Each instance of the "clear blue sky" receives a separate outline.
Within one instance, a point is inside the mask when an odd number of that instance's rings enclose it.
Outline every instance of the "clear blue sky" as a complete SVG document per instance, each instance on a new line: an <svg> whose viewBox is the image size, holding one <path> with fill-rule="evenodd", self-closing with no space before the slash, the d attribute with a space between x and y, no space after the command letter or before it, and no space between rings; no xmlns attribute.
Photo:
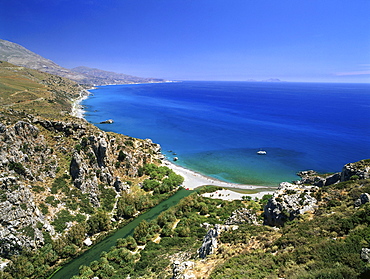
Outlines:
<svg viewBox="0 0 370 279"><path fill-rule="evenodd" d="M3 0L0 4L0 38L17 43L65 67L70 68L81 65L145 77L153 77L184 80L239 80L277 78L288 81L370 82L370 0L190 0Z"/></svg>

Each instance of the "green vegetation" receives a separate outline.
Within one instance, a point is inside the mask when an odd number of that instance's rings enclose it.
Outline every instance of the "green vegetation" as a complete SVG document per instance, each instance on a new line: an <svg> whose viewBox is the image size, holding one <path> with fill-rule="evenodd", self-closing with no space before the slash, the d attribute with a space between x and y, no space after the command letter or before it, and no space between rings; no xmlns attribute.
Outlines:
<svg viewBox="0 0 370 279"><path fill-rule="evenodd" d="M170 274L171 257L180 251L185 254L190 258L196 258L197 251L206 232L205 228L201 227L201 224L206 222L215 223L221 223L225 221L234 210L243 206L242 201L232 201L212 200L201 196L196 192L182 200L175 206L163 212L154 221L142 221L135 229L132 236L118 240L116 246L106 253L102 253L100 260L92 263L89 267L83 266L80 270L80 276L75 276L74 279L87 277L99 276L99 278L121 278L130 274L131 278L139 278L142 276L147 276L144 278L169 278ZM215 186L199 189L199 192L205 192L215 188ZM144 250L137 250L137 244L146 246ZM134 254L128 253L128 250L137 252ZM207 215L205 212L212 212L212 216ZM154 238L160 241L153 242ZM204 214L200 214L202 210Z"/></svg>
<svg viewBox="0 0 370 279"><path fill-rule="evenodd" d="M360 258L361 248L370 248L370 203L364 204L358 208L354 207L354 201L359 198L361 193L370 193L370 180L344 182L330 186L322 187L317 195L325 199L312 217L305 214L293 221L289 222L278 232L281 236L267 227L260 227L257 231L255 226L246 225L237 230L222 235L220 240L224 243L236 244L247 243L253 238L260 239L258 248L253 251L245 249L243 253L232 257L215 269L210 278L339 278L367 278L370 274L370 264Z"/></svg>
<svg viewBox="0 0 370 279"><path fill-rule="evenodd" d="M154 191L155 194L162 193L170 192L183 183L183 177L175 173L170 169L168 167L162 166L159 167L153 164L147 164L143 166L142 172L151 178L144 180L143 185L143 189L146 191Z"/></svg>
<svg viewBox="0 0 370 279"><path fill-rule="evenodd" d="M1 96L0 103L1 107L10 107L16 110L21 110L41 115L52 118L60 117L62 111L70 111L71 107L70 102L71 98L77 98L82 88L74 82L68 79L41 72L23 67L19 67L3 61L0 62L0 84Z"/></svg>

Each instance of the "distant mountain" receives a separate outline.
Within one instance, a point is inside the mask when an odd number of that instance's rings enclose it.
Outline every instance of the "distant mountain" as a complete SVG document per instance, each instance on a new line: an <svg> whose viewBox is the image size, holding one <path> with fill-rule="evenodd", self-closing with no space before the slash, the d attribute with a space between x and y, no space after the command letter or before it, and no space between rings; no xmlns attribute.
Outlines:
<svg viewBox="0 0 370 279"><path fill-rule="evenodd" d="M25 67L60 76L68 78L78 82L86 77L82 75L71 71L58 65L52 61L41 56L27 49L22 46L15 43L0 39L0 61L5 61L16 65Z"/></svg>
<svg viewBox="0 0 370 279"><path fill-rule="evenodd" d="M262 81L264 82L281 82L281 80L277 78L270 78L268 79Z"/></svg>
<svg viewBox="0 0 370 279"><path fill-rule="evenodd" d="M39 55L29 50L18 44L0 39L0 61L5 61L17 65L64 77L68 78L80 84L93 85L121 84L140 83L146 83L163 82L166 81L162 79L146 78L142 78L124 74L115 73L87 67L78 67L71 70L62 67L54 62Z"/></svg>
<svg viewBox="0 0 370 279"><path fill-rule="evenodd" d="M149 83L162 82L166 81L162 79L148 78L143 78L130 75L101 70L100 69L92 68L81 66L71 69L71 71L77 74L81 74L86 77L80 81L82 82L80 83L97 85L116 84L120 84L141 83Z"/></svg>

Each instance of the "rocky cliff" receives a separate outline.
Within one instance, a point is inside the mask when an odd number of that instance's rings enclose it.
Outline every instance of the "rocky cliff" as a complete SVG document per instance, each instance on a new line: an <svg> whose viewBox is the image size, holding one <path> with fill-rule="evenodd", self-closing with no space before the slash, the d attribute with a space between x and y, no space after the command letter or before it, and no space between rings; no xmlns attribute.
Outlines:
<svg viewBox="0 0 370 279"><path fill-rule="evenodd" d="M130 186L124 181L135 181L138 177L138 170L143 164L155 162L160 157L160 147L149 140L140 140L112 133L105 133L83 120L71 118L69 122L59 121L53 121L13 111L9 113L3 112L0 122L0 185L1 189L0 212L0 233L2 245L0 251L2 256L8 257L13 253L17 253L27 247L32 248L41 247L44 243L43 234L47 232L52 237L59 237L55 232L53 223L61 211L67 210L74 215L83 213L89 219L89 215L81 209L87 206L92 208L100 207L104 188L110 189L115 192L117 197L121 191L127 190ZM78 198L78 192L86 196L88 201ZM21 119L12 124L17 117ZM75 202L75 206L70 205Z"/></svg>

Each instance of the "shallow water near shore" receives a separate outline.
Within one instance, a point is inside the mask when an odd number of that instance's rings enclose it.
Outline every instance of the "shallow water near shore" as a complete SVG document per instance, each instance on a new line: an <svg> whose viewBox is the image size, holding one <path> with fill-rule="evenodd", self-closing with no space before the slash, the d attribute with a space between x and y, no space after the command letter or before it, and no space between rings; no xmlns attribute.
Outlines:
<svg viewBox="0 0 370 279"><path fill-rule="evenodd" d="M185 167L224 181L245 184L276 186L282 181L290 181L298 178L295 174L299 170L314 169L320 172L339 172L344 164L370 157L369 127L370 123L370 84L281 83L227 82L180 82L175 83L121 85L103 86L91 91L92 95L82 102L86 111L85 117L89 122L96 123L113 118L114 124L97 124L101 129L140 138L149 138L162 146L162 151L170 160L174 157L180 158L176 163ZM259 149L267 150L267 155L256 155Z"/></svg>

